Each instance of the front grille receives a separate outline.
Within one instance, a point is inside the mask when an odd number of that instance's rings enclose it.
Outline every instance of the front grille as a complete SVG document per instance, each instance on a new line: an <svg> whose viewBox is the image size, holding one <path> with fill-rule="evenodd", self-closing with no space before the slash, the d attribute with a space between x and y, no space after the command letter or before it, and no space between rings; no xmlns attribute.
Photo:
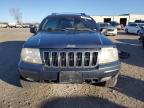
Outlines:
<svg viewBox="0 0 144 108"><path fill-rule="evenodd" d="M95 67L97 64L98 52L96 51L83 51L85 52L76 51L70 52L72 51L65 51L67 52L63 51L44 51L43 55L44 63L46 66L51 67L65 67L63 68L72 67Z"/></svg>

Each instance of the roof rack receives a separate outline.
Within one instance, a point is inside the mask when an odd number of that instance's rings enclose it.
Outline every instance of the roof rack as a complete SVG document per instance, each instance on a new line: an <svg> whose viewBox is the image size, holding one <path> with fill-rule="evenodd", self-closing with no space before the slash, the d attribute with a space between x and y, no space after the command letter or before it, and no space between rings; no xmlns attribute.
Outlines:
<svg viewBox="0 0 144 108"><path fill-rule="evenodd" d="M85 13L53 13L50 15L66 15L64 14L72 15L76 15L87 16Z"/></svg>

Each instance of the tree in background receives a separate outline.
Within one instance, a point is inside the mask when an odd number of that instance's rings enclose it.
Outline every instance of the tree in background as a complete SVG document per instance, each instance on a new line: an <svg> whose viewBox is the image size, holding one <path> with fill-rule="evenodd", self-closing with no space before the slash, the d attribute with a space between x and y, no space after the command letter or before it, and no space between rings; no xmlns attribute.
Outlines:
<svg viewBox="0 0 144 108"><path fill-rule="evenodd" d="M16 8L11 8L9 11L12 17L13 17L17 24L21 24L22 22L22 12L21 14L20 9Z"/></svg>

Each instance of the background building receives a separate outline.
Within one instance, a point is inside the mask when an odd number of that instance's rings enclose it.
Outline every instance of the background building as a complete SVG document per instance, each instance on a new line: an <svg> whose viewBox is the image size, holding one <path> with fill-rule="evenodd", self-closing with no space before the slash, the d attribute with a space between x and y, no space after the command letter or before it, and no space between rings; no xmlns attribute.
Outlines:
<svg viewBox="0 0 144 108"><path fill-rule="evenodd" d="M136 20L144 20L144 14L121 14L123 15L113 16L90 16L95 19L96 22L104 22L115 21L121 24L126 25L129 23L127 22L134 22Z"/></svg>

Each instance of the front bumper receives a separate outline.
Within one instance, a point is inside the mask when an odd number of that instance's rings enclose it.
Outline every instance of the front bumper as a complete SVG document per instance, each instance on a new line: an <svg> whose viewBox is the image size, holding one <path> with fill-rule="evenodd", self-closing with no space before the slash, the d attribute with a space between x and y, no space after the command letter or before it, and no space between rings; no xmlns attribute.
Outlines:
<svg viewBox="0 0 144 108"><path fill-rule="evenodd" d="M112 77L118 74L120 69L120 63L118 62L108 64L104 65L100 65L96 68L89 68L91 69L85 68L75 68L67 69L57 68L57 69L45 67L44 65L33 64L22 62L21 63L20 61L18 70L19 70L21 76L27 79L30 79L36 81L50 81L67 82L72 82L76 83L78 82L93 81L100 82L104 81L103 79L108 77ZM63 76L60 76L64 73L67 73ZM69 76L64 76L67 74ZM77 73L79 74L74 74ZM74 80L76 81L73 81Z"/></svg>

